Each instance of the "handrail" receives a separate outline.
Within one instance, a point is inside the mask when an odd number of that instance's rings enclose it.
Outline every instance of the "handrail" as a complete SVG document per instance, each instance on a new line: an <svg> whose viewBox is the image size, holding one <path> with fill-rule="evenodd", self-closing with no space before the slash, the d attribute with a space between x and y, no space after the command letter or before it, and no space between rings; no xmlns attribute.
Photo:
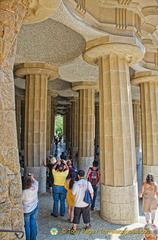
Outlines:
<svg viewBox="0 0 158 240"><path fill-rule="evenodd" d="M18 239L22 239L24 235L24 231L14 230L8 230L0 229L0 232L7 232L14 233ZM19 233L22 234L20 237Z"/></svg>

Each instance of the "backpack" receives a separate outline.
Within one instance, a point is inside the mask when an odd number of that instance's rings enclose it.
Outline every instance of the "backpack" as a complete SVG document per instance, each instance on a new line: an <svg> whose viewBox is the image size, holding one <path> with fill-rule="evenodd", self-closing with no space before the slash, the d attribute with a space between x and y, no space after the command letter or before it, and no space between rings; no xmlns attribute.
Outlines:
<svg viewBox="0 0 158 240"><path fill-rule="evenodd" d="M96 185L99 181L99 171L98 167L95 171L93 168L90 168L91 171L88 177L88 181L93 185L91 186L96 186Z"/></svg>

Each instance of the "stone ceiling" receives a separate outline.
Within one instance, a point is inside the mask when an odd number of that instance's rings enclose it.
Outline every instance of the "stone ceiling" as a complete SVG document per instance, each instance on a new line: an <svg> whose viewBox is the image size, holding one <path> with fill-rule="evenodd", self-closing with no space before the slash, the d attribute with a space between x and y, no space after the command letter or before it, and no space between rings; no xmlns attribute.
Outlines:
<svg viewBox="0 0 158 240"><path fill-rule="evenodd" d="M95 10L91 9L84 12L83 3L84 1L86 6L87 0L82 1L78 0L78 4L73 0L63 0L60 5L49 19L33 24L24 24L21 29L18 37L17 50L15 61L15 65L20 63L37 62L44 62L58 67L59 75L58 79L51 81L50 80L48 85L50 89L58 90L60 97L76 96L71 89L71 82L82 81L98 81L98 68L88 64L83 60L82 53L84 52L86 41L87 41L110 34L107 29L96 25L96 23L93 16L92 22L87 12L91 10L90 13L95 15ZM130 74L140 69L146 71L146 67L152 68L157 71L157 68L151 64L153 56L152 53L157 53L158 45L158 13L157 9L158 5L158 0L109 0L90 0L94 3L100 6L103 10L111 4L110 8L113 7L119 7L135 10L141 18L141 27L142 35L139 36L146 48L146 55L141 63L130 67ZM15 80L15 86L21 89L25 89L25 81L19 78ZM133 98L139 98L139 87L132 87L132 94ZM120 32L122 34L121 29Z"/></svg>

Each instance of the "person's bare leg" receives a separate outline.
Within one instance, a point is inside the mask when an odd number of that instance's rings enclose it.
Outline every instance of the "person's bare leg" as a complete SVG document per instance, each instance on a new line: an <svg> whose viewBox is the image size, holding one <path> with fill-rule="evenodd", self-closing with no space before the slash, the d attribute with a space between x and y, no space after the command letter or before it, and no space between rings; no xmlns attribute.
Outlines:
<svg viewBox="0 0 158 240"><path fill-rule="evenodd" d="M71 209L70 208L72 207L68 206L68 210L66 211L68 211L69 219L67 220L71 220L71 210L70 212Z"/></svg>
<svg viewBox="0 0 158 240"><path fill-rule="evenodd" d="M74 207L72 205L70 208L70 222L72 222L74 217Z"/></svg>

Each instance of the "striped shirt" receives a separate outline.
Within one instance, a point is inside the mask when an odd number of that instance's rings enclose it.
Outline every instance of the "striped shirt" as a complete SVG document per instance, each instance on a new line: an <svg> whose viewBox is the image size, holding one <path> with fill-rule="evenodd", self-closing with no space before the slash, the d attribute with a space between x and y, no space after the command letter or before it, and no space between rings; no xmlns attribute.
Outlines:
<svg viewBox="0 0 158 240"><path fill-rule="evenodd" d="M63 186L64 186L65 181L67 176L69 172L69 170L63 171L64 172L57 171L54 169L53 168L52 172L54 179L54 185Z"/></svg>

